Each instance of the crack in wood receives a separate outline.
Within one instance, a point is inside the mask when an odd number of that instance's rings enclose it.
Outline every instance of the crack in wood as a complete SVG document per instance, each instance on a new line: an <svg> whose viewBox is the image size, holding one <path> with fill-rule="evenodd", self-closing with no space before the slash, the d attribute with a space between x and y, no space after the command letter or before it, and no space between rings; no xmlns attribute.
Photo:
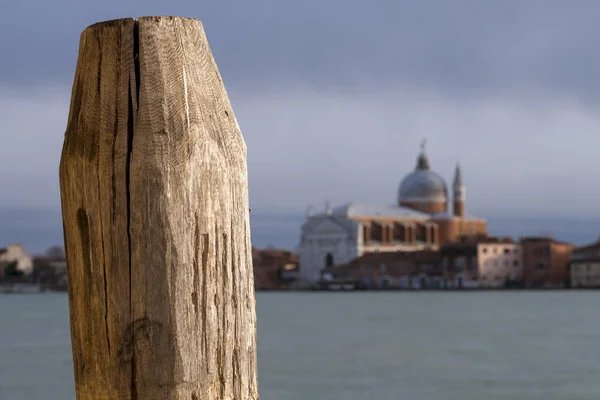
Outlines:
<svg viewBox="0 0 600 400"><path fill-rule="evenodd" d="M139 74L140 70L139 59L139 22L135 19L133 29L133 52L134 72L133 83L130 76L128 87L128 114L127 145L126 162L125 171L126 175L125 179L126 191L126 227L128 243L129 290L130 294L130 315L134 316L133 303L132 264L131 223L131 159L133 148L133 143L135 126L134 125L134 116L137 111L134 111L131 85L135 84L136 107L139 105ZM136 364L135 349L135 338L136 332L134 328L131 332L133 345L131 359L131 381L130 385L132 400L137 400Z"/></svg>

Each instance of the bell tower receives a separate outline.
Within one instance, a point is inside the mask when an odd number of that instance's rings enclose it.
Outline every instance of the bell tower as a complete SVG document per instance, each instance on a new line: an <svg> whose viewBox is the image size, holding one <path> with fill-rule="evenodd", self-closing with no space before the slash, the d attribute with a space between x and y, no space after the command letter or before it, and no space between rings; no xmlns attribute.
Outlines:
<svg viewBox="0 0 600 400"><path fill-rule="evenodd" d="M453 183L453 215L457 217L465 217L466 188L463 182L462 177L461 169L459 164L457 162Z"/></svg>

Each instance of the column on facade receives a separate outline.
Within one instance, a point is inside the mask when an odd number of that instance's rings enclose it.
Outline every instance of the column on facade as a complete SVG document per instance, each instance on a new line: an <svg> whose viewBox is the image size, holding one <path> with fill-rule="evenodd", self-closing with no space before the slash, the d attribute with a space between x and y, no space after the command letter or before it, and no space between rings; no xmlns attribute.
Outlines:
<svg viewBox="0 0 600 400"><path fill-rule="evenodd" d="M366 222L364 222L362 223L363 231L363 242L365 243L369 243L371 239L371 228L370 223Z"/></svg>

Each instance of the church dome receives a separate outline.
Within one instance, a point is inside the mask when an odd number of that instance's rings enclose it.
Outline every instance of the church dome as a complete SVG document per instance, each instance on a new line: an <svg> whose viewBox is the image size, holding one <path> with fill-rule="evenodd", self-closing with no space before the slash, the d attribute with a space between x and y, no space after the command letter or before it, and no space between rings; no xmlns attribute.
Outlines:
<svg viewBox="0 0 600 400"><path fill-rule="evenodd" d="M432 202L447 202L448 194L446 183L442 177L430 169L429 162L422 145L422 150L418 158L416 169L405 177L400 184L398 191L398 204L409 202L417 202L421 203Z"/></svg>

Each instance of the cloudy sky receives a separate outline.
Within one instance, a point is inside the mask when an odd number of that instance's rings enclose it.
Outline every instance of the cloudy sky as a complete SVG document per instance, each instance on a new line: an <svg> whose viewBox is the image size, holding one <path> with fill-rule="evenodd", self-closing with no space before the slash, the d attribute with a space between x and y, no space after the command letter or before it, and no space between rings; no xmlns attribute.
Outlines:
<svg viewBox="0 0 600 400"><path fill-rule="evenodd" d="M252 207L303 210L310 204L322 207L325 200L394 203L398 182L413 168L421 139L426 138L432 167L450 181L456 161L460 161L467 186L469 210L479 214L559 214L565 216L600 215L600 26L600 2L593 0L518 0L488 1L474 0L364 1L346 0L160 1L152 0L87 2L67 0L3 0L0 9L4 21L0 25L0 207L59 207L58 166L81 30L98 20L147 15L182 15L202 20L247 144Z"/></svg>

